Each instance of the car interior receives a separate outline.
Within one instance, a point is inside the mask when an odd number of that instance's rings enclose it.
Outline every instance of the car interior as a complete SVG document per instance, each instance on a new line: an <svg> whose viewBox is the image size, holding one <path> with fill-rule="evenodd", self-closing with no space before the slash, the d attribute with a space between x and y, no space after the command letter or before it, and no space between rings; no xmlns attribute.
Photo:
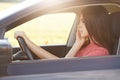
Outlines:
<svg viewBox="0 0 120 80"><path fill-rule="evenodd" d="M115 57L117 57L116 55L119 55L120 53L120 17L120 8L116 6L112 5L102 5L105 6L110 12L110 16L112 20L112 25L113 33L115 41L114 49L113 54L114 52L115 56L111 61L110 59L111 57L112 56L108 56L102 57L102 60L100 57L94 58L93 57L87 58L77 58L65 59L63 58L67 53L69 51L75 40L75 35L74 37L76 30L76 25L77 25L79 21L79 14L78 14L80 10L78 9L76 9L77 11L74 10L74 8L68 10L69 11L75 11L78 15L77 15L74 23L70 33L69 38L66 45L62 46L51 46L49 47L43 46L41 47L51 52L60 57L61 57L61 59L49 60L39 60L37 56L33 55L32 53L27 46L22 38L18 38L18 41L20 45L20 48L15 48L13 49L10 43L5 40L5 39L0 41L0 46L3 46L1 47L0 48L0 54L2 51L3 55L2 58L0 55L0 64L6 64L4 65L0 65L0 74L5 75L21 75L34 74L53 73L62 72L69 71L67 72L74 71L79 71L90 70L94 70L99 69L97 70L104 69L118 68L119 67L115 65L118 64L113 62L116 60L118 60ZM21 53L21 51L27 53L27 57L23 53L22 55L18 53ZM106 65L111 65L113 66L111 67L105 67L105 65L108 66ZM98 60L100 62L99 64L95 64ZM59 12L64 12L64 10L63 11L59 10L61 11L56 11ZM108 61L108 63L102 62L104 61ZM91 62L94 66L90 65ZM19 58L22 56L23 59ZM13 61L13 58L14 58L15 61ZM112 62L114 63L113 64L110 63ZM78 61L81 60L82 62ZM84 63L84 64L82 63L83 61ZM81 68L78 67L81 66ZM67 9L65 10L66 11L67 11ZM79 66L74 66L77 65ZM82 8L81 6L80 8ZM14 52L14 56L13 55ZM16 55L17 53L17 57ZM13 57L11 57L12 55ZM104 65L102 65L103 63ZM19 60L20 59L22 60ZM53 66L54 65L56 66Z"/></svg>
<svg viewBox="0 0 120 80"><path fill-rule="evenodd" d="M74 8L67 9L53 12L55 13L70 12L75 12L77 14L76 17L75 21L74 22L73 26L69 35L68 41L67 41L66 45L58 46L51 46L45 47L47 46L40 46L42 47L48 51L49 51L55 55L60 57L63 58L67 53L69 51L75 40L76 25L78 24L79 20L79 14L82 7L80 8L79 6L77 9L76 7L74 11ZM105 6L110 13L114 13L119 11L119 8L117 6L111 5L102 5ZM15 47L13 50L13 54L18 52L20 49L18 48L16 49ZM14 60L18 59L21 55L18 54L19 57L15 56L17 57L14 57ZM36 60L37 59L39 58L35 55L33 54L32 54ZM27 49L24 49L28 51L30 49L26 47L28 46L24 47ZM25 55L23 53L22 57L25 59ZM29 52L23 51L24 52L29 53L30 51ZM115 54L116 54L116 52L112 52Z"/></svg>

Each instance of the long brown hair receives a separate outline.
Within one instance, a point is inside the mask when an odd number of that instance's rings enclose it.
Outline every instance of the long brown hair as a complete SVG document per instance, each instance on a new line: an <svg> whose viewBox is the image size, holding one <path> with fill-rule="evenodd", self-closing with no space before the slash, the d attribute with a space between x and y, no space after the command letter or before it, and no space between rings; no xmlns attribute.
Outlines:
<svg viewBox="0 0 120 80"><path fill-rule="evenodd" d="M90 37L93 42L94 42L98 45L108 49L111 55L113 53L112 51L113 47L112 32L111 25L111 21L107 10L102 6L89 6L84 8L83 8L81 12L83 16L84 22L87 29Z"/></svg>

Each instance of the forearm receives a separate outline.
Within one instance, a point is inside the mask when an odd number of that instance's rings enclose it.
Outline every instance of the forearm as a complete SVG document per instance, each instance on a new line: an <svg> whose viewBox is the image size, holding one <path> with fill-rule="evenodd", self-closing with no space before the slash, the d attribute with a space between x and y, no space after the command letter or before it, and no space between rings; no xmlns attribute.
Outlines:
<svg viewBox="0 0 120 80"><path fill-rule="evenodd" d="M58 57L47 51L43 49L35 44L30 40L29 40L27 36L24 36L25 41L28 46L34 54L38 56L39 58L44 59L58 58Z"/></svg>
<svg viewBox="0 0 120 80"><path fill-rule="evenodd" d="M77 42L76 41L70 50L65 57L65 58L74 57L76 54L80 49L83 44L84 43Z"/></svg>

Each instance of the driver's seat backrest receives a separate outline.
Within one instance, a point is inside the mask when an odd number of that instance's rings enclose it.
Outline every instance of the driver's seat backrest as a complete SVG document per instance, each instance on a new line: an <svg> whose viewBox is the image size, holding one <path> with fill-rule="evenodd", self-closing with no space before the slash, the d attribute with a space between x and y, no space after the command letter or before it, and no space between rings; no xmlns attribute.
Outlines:
<svg viewBox="0 0 120 80"><path fill-rule="evenodd" d="M120 55L120 12L114 12L116 13L112 13L110 16L112 20L112 28L115 41L114 53L116 53L116 55Z"/></svg>

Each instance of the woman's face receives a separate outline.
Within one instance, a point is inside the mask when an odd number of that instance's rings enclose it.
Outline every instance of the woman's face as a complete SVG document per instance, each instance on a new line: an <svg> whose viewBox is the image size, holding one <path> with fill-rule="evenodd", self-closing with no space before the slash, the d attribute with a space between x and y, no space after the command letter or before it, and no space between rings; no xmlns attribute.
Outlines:
<svg viewBox="0 0 120 80"><path fill-rule="evenodd" d="M82 38L83 36L84 38L88 37L88 32L85 25L82 14L80 17L80 21L78 26L78 30Z"/></svg>

